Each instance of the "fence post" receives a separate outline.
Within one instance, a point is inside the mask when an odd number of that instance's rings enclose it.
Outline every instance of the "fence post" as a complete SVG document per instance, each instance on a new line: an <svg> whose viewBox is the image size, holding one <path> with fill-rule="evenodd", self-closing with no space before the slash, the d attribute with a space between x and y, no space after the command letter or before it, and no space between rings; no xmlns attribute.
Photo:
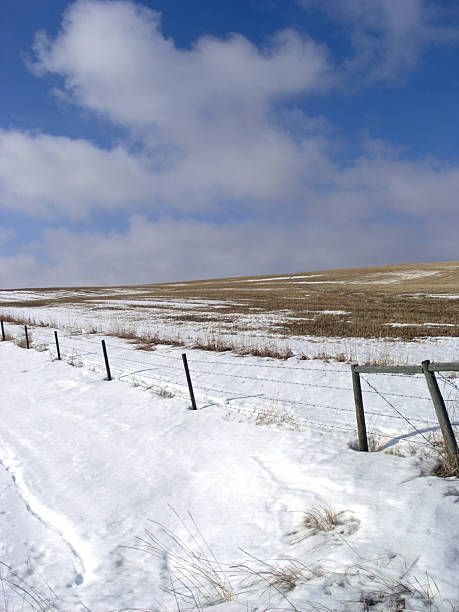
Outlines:
<svg viewBox="0 0 459 612"><path fill-rule="evenodd" d="M101 340L104 357L107 374L107 380L110 381L112 380L109 364L107 352L105 342L105 340Z"/></svg>
<svg viewBox="0 0 459 612"><path fill-rule="evenodd" d="M61 360L60 348L59 346L58 335L57 331L54 331L55 341L56 345L57 355L58 360Z"/></svg>
<svg viewBox="0 0 459 612"><path fill-rule="evenodd" d="M25 332L26 344L26 348L28 349L30 348L28 332L27 326L26 325L24 326Z"/></svg>
<svg viewBox="0 0 459 612"><path fill-rule="evenodd" d="M421 365L425 376L431 397L433 402L437 417L442 433L446 447L447 453L452 467L455 468L459 466L459 452L457 444L445 404L438 385L434 372L429 371L430 360L424 360Z"/></svg>
<svg viewBox="0 0 459 612"><path fill-rule="evenodd" d="M360 375L356 370L357 364L352 364L351 367L354 398L359 441L359 447L360 451L368 452L368 443L366 429L363 401L360 380Z"/></svg>
<svg viewBox="0 0 459 612"><path fill-rule="evenodd" d="M189 390L191 400L192 408L193 410L197 410L191 379L187 361L186 354L182 354L182 358L185 371Z"/></svg>
<svg viewBox="0 0 459 612"><path fill-rule="evenodd" d="M1 323L1 327L2 341L5 341L5 337L4 324L2 320Z"/></svg>

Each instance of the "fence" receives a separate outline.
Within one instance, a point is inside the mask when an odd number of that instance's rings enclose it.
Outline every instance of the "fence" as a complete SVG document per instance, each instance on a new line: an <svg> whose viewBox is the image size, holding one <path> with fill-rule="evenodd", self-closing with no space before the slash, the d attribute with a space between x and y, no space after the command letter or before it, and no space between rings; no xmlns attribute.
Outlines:
<svg viewBox="0 0 459 612"><path fill-rule="evenodd" d="M450 458L457 458L457 446L453 427L459 424L449 419L447 405L453 407L458 397L442 398L448 388L456 395L459 388L452 380L442 377L443 396L434 372L459 371L459 363L436 363L424 362L419 366L384 367L351 365L352 386L346 385L349 375L348 366L333 367L303 361L296 366L285 363L250 363L249 359L232 359L220 353L218 359L192 357L189 362L185 354L137 351L126 343L112 338L107 344L88 335L66 335L63 342L54 330L54 338L42 327L33 329L33 340L31 344L27 327L24 327L25 347L34 346L35 339L48 348L55 347L57 359L64 358L75 366L79 361L97 371L105 371L107 380L127 380L145 386L164 385L177 396L190 397L192 409L222 402L230 411L253 417L260 422L277 422L287 427L304 430L315 427L321 430L355 433L355 415L357 416L358 448L363 451L368 451L368 433L388 440L387 444L405 439L416 445L433 445L425 434L429 431L442 431ZM420 394L405 392L406 378L413 379L414 374L422 374L427 383L430 396ZM362 374L391 377L392 389L382 392ZM364 409L364 395L371 404L370 409ZM1 321L2 339L6 338L4 325ZM228 386L227 381L235 381L235 389ZM438 421L433 419L432 400ZM408 431L400 431L400 425L408 426ZM373 431L367 426L374 423ZM367 385L362 389L361 380Z"/></svg>
<svg viewBox="0 0 459 612"><path fill-rule="evenodd" d="M351 365L354 397L359 439L359 446L361 451L368 451L368 442L366 432L365 414L360 379L360 375L364 373L405 375L409 377L420 373L424 375L443 437L450 464L455 469L459 468L459 452L453 429L445 403L436 378L435 373L459 371L459 362L439 363L432 363L428 360L424 360L420 366L398 366L394 367L370 366L361 366L357 364ZM406 419L405 420L428 442L425 436ZM385 401L403 418L402 414L386 399ZM367 380L365 382L375 391L375 387ZM455 387L454 383L448 382Z"/></svg>

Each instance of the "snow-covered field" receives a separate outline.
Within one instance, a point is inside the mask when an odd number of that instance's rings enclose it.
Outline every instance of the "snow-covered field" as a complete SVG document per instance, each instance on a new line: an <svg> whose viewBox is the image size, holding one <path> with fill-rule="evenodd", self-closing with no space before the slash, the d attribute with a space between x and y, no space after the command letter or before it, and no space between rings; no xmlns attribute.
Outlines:
<svg viewBox="0 0 459 612"><path fill-rule="evenodd" d="M261 610L455 610L459 603L459 482L432 475L438 459L438 427L425 382L420 376L365 375L362 382L368 429L378 452L362 453L354 450L356 436L350 365L322 360L301 360L298 356L310 352L318 339L294 340L295 356L285 361L161 345L151 352L139 351L125 339L106 337L114 381L106 382L99 335L59 331L64 359L56 362L51 328L32 329L34 346L45 351L24 350L9 342L0 343L2 393L0 430L1 560L16 572L17 578L4 566L2 570L3 609L21 610L20 587L55 601L58 610L197 610L210 606L221 612ZM336 353L340 346L352 350L357 359L378 355L418 365L423 359L446 361L458 359L458 339L445 337L406 343L371 340L321 340L321 350ZM457 432L459 379L440 376L439 383ZM191 411L181 355L186 350L199 410ZM308 512L318 511L319 527L314 531ZM332 521L320 520L320 512L328 506ZM9 326L17 336L22 328Z"/></svg>

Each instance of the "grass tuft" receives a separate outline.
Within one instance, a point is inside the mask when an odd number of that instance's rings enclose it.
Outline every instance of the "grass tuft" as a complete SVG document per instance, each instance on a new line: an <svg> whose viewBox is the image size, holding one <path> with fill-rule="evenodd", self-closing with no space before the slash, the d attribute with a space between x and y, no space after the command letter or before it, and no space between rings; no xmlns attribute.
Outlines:
<svg viewBox="0 0 459 612"><path fill-rule="evenodd" d="M341 524L338 512L329 506L318 506L320 507L315 507L305 513L302 525L313 534L317 534L331 531Z"/></svg>
<svg viewBox="0 0 459 612"><path fill-rule="evenodd" d="M445 444L443 440L433 442L439 453L439 459L433 471L434 474L442 478L459 478L459 455L456 456L455 460L451 460Z"/></svg>
<svg viewBox="0 0 459 612"><path fill-rule="evenodd" d="M0 593L3 600L0 605L3 612L50 612L57 611L56 598L55 594L49 585L46 583L46 593L25 581L20 575L4 562L0 561Z"/></svg>
<svg viewBox="0 0 459 612"><path fill-rule="evenodd" d="M166 566L169 582L164 588L174 596L175 600L199 610L206 606L231 601L237 596L228 574L228 567L218 561L190 512L187 515L190 525L171 508L185 530L187 538L190 544L175 534L168 528L156 521L151 521L158 533L147 529L143 538L138 537L135 546L128 547L148 554L158 559Z"/></svg>

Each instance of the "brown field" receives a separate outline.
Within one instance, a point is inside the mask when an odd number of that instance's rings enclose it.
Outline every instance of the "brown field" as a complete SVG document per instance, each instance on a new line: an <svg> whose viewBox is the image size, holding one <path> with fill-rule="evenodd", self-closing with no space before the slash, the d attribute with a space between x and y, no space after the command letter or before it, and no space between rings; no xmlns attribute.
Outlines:
<svg viewBox="0 0 459 612"><path fill-rule="evenodd" d="M300 336L384 338L399 338L406 340L422 337L459 335L459 261L336 270L254 277L244 277L124 287L49 288L0 291L0 308L14 307L40 310L54 308L64 309L77 307L94 313L109 313L128 314L132 321L137 315L179 326L190 323L215 331L232 332L255 330L289 336Z"/></svg>

